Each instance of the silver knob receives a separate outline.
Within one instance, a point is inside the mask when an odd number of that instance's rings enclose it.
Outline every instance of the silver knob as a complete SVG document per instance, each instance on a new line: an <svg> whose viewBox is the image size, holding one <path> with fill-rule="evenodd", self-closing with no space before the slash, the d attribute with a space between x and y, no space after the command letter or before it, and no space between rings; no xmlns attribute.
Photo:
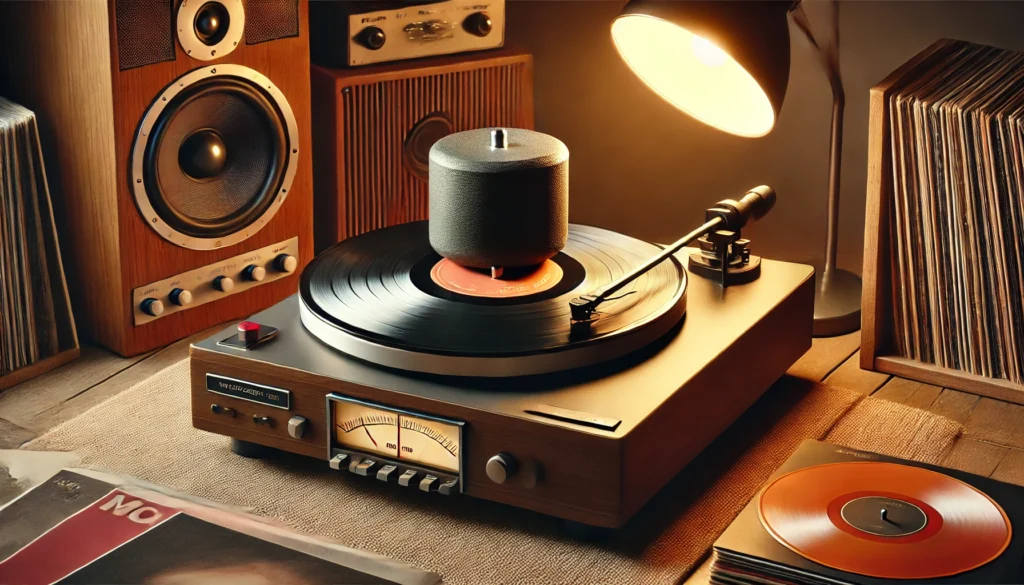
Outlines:
<svg viewBox="0 0 1024 585"><path fill-rule="evenodd" d="M151 298L145 298L140 305L140 309L145 313L151 316L160 316L164 311L164 304L159 300Z"/></svg>
<svg viewBox="0 0 1024 585"><path fill-rule="evenodd" d="M266 276L266 270L261 266L250 264L243 271L244 278L254 282L260 282L264 280Z"/></svg>
<svg viewBox="0 0 1024 585"><path fill-rule="evenodd" d="M514 457L505 453L500 453L493 456L487 461L486 468L486 475L495 483L500 484L504 483L515 474L517 468L517 464Z"/></svg>
<svg viewBox="0 0 1024 585"><path fill-rule="evenodd" d="M302 437L305 432L308 425L307 419L301 416L294 416L289 419L287 426L288 433L292 438L299 439Z"/></svg>

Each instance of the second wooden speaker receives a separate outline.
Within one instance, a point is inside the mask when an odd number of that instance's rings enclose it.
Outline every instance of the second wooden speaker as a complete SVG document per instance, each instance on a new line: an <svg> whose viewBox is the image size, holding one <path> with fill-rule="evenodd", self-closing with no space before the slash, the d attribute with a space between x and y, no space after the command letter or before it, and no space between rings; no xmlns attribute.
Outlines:
<svg viewBox="0 0 1024 585"><path fill-rule="evenodd" d="M315 200L315 239L318 252L344 239L373 229L427 218L429 150L438 139L454 132L494 126L533 129L532 56L510 50L473 55L353 69L333 69L314 66L311 74L313 119Z"/></svg>

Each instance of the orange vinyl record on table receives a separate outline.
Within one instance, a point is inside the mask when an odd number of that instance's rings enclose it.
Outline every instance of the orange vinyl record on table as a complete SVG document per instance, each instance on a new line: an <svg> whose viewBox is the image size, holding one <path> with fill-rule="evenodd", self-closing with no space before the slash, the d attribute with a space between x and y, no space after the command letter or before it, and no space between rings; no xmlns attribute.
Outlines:
<svg viewBox="0 0 1024 585"><path fill-rule="evenodd" d="M962 573L984 565L999 556L1011 542L1011 527L1005 512L994 500L970 485L945 475L925 469L892 463L865 461L827 464L804 468L782 476L763 489L758 501L758 514L764 528L783 545L810 560L834 569L867 576L892 579L933 579Z"/></svg>

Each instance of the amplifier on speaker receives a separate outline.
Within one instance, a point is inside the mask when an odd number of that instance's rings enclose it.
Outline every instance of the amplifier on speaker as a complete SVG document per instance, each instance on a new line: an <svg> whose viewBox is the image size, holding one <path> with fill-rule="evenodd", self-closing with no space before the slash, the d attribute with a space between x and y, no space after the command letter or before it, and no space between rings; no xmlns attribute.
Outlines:
<svg viewBox="0 0 1024 585"><path fill-rule="evenodd" d="M501 51L483 54L350 69L312 68L316 251L320 251L344 239L373 229L427 218L429 153L435 141L454 132L490 127L534 128L532 56L524 52Z"/></svg>

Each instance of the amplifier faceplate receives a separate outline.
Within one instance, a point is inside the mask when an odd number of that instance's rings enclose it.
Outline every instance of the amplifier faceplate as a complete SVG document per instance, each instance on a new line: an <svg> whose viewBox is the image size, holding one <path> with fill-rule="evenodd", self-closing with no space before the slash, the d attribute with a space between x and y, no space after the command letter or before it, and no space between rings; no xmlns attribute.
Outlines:
<svg viewBox="0 0 1024 585"><path fill-rule="evenodd" d="M290 276L297 268L299 256L299 242L297 237L180 274L160 281L136 288L132 292L133 313L135 326L139 326L171 314L182 311L235 294L243 292L251 288Z"/></svg>

